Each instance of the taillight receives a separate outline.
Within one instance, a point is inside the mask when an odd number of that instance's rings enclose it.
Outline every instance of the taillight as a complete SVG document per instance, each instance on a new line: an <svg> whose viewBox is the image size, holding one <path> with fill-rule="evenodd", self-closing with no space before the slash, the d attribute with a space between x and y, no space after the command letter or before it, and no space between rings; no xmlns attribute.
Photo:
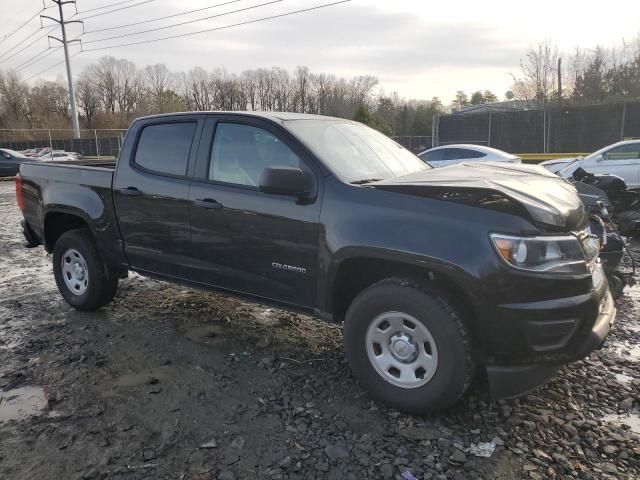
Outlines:
<svg viewBox="0 0 640 480"><path fill-rule="evenodd" d="M18 208L23 211L24 206L21 177L18 173L15 180L16 196Z"/></svg>

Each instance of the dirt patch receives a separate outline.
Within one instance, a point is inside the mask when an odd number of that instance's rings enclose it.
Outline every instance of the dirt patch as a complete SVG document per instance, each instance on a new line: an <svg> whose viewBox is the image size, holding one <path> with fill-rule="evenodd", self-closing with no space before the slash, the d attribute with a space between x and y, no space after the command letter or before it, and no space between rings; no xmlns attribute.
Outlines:
<svg viewBox="0 0 640 480"><path fill-rule="evenodd" d="M343 353L341 328L299 315L131 275L121 283L115 302L95 313L75 312L57 295L49 258L41 248L29 250L23 248L12 183L2 183L0 193L0 396L13 397L0 412L0 478L16 479L51 478L177 479L326 478L400 478L406 470L419 479L533 478L638 478L640 474L640 440L629 420L639 414L640 370L635 352L640 342L639 287L630 290L620 301L618 322L604 349L561 370L548 384L522 399L496 402L490 399L485 381L480 377L467 396L449 411L425 418L404 415L371 401L350 376ZM475 457L470 445L493 441L497 446L491 458Z"/></svg>

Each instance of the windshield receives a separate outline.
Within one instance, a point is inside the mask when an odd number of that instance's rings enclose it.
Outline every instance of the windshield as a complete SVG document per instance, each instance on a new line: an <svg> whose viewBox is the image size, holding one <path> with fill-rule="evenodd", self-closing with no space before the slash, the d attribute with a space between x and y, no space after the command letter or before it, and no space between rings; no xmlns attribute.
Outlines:
<svg viewBox="0 0 640 480"><path fill-rule="evenodd" d="M343 181L353 183L365 183L371 181L384 180L432 168L415 155L376 130L355 122L335 120L292 120L286 122L286 126L303 142Z"/></svg>

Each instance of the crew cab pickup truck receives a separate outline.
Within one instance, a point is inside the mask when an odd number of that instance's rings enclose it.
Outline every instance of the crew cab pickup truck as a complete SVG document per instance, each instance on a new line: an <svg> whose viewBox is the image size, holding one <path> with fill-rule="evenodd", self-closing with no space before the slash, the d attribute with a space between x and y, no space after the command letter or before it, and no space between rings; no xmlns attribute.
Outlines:
<svg viewBox="0 0 640 480"><path fill-rule="evenodd" d="M80 162L22 164L16 185L18 202L24 216L23 229L29 246L43 245L53 256L53 271L60 293L71 306L85 311L100 308L114 298L119 280L131 271L165 280L225 292L317 316L324 320L343 324L346 356L356 378L375 398L405 412L422 413L450 406L465 392L475 372L486 372L493 395L504 398L527 392L549 378L559 366L584 357L603 344L615 317L615 310L598 257L598 245L587 230L588 218L572 185L536 166L470 163L434 169L385 136L361 124L343 119L285 113L230 113L202 112L144 117L131 123L117 162L87 165Z"/></svg>

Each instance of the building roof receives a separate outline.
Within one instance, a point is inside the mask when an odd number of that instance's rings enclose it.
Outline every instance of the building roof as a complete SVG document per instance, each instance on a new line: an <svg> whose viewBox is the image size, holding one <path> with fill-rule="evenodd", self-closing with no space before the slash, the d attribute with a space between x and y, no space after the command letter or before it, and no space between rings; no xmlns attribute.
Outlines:
<svg viewBox="0 0 640 480"><path fill-rule="evenodd" d="M515 111L539 110L539 103L536 101L512 100L510 101L497 102L475 105L470 105L462 107L460 111L453 113L459 115L479 114L492 113L499 113Z"/></svg>

